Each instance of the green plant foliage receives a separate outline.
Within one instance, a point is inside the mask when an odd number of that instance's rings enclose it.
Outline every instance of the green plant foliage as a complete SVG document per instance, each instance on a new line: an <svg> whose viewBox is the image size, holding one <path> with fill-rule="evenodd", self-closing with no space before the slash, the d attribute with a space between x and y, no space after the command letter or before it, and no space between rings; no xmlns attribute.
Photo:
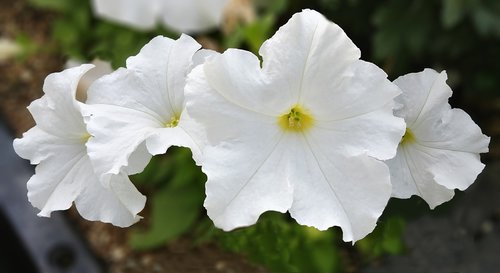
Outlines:
<svg viewBox="0 0 500 273"><path fill-rule="evenodd" d="M94 18L90 6L91 1L73 0L29 0L36 7L55 11L59 15L53 23L52 35L54 40L57 42L64 55L84 61L99 58L111 61L113 68L125 66L125 60L130 56L136 55L142 47L154 37L158 35L162 35L173 38L180 36L161 28L148 32L140 32L132 29Z"/></svg>
<svg viewBox="0 0 500 273"><path fill-rule="evenodd" d="M264 41L271 37L276 28L278 17L286 8L289 3L285 0L276 0L272 1L255 1L255 4L259 12L259 16L254 22L238 26L230 35L224 37L222 42L225 48L247 48L254 53L258 55L259 50Z"/></svg>
<svg viewBox="0 0 500 273"><path fill-rule="evenodd" d="M458 24L468 15L470 10L477 4L477 0L443 0L443 6L441 18L444 28L450 28L454 27Z"/></svg>
<svg viewBox="0 0 500 273"><path fill-rule="evenodd" d="M365 238L356 243L356 246L366 258L371 259L378 257L384 254L390 254L394 255L403 253L404 249L405 249L402 237L405 225L405 220L400 217L394 216L381 221L375 230Z"/></svg>
<svg viewBox="0 0 500 273"><path fill-rule="evenodd" d="M477 29L478 33L484 36L492 35L493 36L500 37L500 17L498 16L500 13L500 4L497 0L496 2L487 2L487 4L482 5L475 8L473 12L473 20Z"/></svg>
<svg viewBox="0 0 500 273"><path fill-rule="evenodd" d="M374 47L374 57L378 59L397 58L403 52L407 52L414 56L420 56L428 41L427 39L432 32L433 26L427 23L433 19L435 7L432 5L428 5L421 1L414 1L409 4L404 1L393 1L379 8L373 16L373 21L379 30L375 34L373 39ZM400 11L405 9L405 13Z"/></svg>
<svg viewBox="0 0 500 273"><path fill-rule="evenodd" d="M336 242L340 239L333 230L326 231L322 232L312 228L301 226L293 222L285 215L277 213L269 212L261 216L257 224L249 227L229 232L224 232L219 230L215 230L212 235L221 246L231 251L242 253L255 263L263 265L271 272L281 273L286 272L292 273L297 272L333 273L340 272L341 266L339 252L339 248Z"/></svg>
<svg viewBox="0 0 500 273"><path fill-rule="evenodd" d="M157 157L148 166L144 172L133 177L133 180L144 188L149 189L151 193L149 196L151 214L148 218L150 224L147 230L143 230L135 229L131 237L130 243L133 248L138 249L149 249L161 246L173 239L188 232L199 217L203 210L201 210L204 197L204 182L206 178L199 168L193 162L189 149L171 148L167 156Z"/></svg>
<svg viewBox="0 0 500 273"><path fill-rule="evenodd" d="M21 62L25 60L30 56L38 52L43 48L24 33L20 33L16 36L15 40L16 44L20 46L21 50L16 57L17 60L21 61Z"/></svg>
<svg viewBox="0 0 500 273"><path fill-rule="evenodd" d="M200 209L203 198L196 194L197 191L196 186L187 187L176 189L168 187L155 192L152 196L151 207L152 213L150 217L150 226L148 230L142 231L135 231L132 235L130 242L131 246L136 249L149 249L161 246L173 239L187 232L201 213Z"/></svg>
<svg viewBox="0 0 500 273"><path fill-rule="evenodd" d="M500 68L496 63L500 56L500 2L496 0L442 0L436 1L414 0L336 1L314 0L311 5L320 10L328 17L345 29L348 34L362 50L364 59L378 64L387 72L392 79L407 73L420 71L427 66L439 70L445 68L448 72L454 93L454 100L465 103L478 96L499 96L500 78L494 75L500 74ZM304 2L296 0L300 4Z"/></svg>
<svg viewBox="0 0 500 273"><path fill-rule="evenodd" d="M63 12L65 12L69 11L72 7L72 1L62 0L29 0L28 2L34 6L38 8L47 9ZM84 1L79 1L82 2Z"/></svg>

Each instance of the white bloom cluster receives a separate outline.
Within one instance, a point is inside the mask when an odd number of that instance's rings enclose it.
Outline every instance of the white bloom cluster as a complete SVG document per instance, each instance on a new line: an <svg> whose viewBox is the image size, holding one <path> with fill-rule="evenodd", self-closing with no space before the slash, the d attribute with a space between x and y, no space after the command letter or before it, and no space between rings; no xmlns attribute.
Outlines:
<svg viewBox="0 0 500 273"><path fill-rule="evenodd" d="M96 16L141 30L149 30L155 28L159 20L171 30L179 32L192 33L205 31L217 26L221 23L223 12L229 0L92 0L92 7Z"/></svg>
<svg viewBox="0 0 500 273"><path fill-rule="evenodd" d="M13 143L17 153L37 165L36 173L28 183L29 199L47 217L51 211L67 209L73 201L83 217L126 227L138 220L137 214L144 206L144 199L126 176L141 172L153 155L165 153L171 145L191 148L196 162L207 176L205 208L217 227L227 230L254 224L265 211L289 212L298 223L324 230L336 225L342 229L344 241L357 241L371 232L391 197L404 198L417 194L434 207L452 198L455 189L466 190L483 168L478 155L488 151L489 140L465 112L451 108L447 101L451 94L444 74L430 69L400 77L393 84L377 65L360 60L360 51L340 28L315 11L305 10L296 14L261 46L262 64L258 57L247 51L230 49L221 54L205 50L191 37L183 35L177 40L157 36L135 56L127 59L127 66L99 79L90 86L86 104L75 101L75 89L80 78L91 66L85 65L48 76L44 88L45 95L32 103L29 109L38 124Z"/></svg>

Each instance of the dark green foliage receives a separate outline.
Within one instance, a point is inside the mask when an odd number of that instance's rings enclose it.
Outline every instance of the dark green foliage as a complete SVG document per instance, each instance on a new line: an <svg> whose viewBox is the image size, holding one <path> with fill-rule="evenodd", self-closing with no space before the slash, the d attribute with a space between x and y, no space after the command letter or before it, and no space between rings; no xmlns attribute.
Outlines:
<svg viewBox="0 0 500 273"><path fill-rule="evenodd" d="M273 33L276 29L278 16L287 8L287 1L285 0L263 1L255 0L256 9L260 11L258 19L251 23L238 25L236 29L231 33L223 38L222 41L225 48L241 48L247 49L258 55L259 49L263 42L273 35Z"/></svg>
<svg viewBox="0 0 500 273"><path fill-rule="evenodd" d="M500 2L495 0L443 0L437 1L415 0L340 1L316 0L314 5L328 17L344 28L353 41L362 49L363 59L377 63L387 72L392 79L407 73L420 71L427 66L439 70L447 70L450 76L449 82L455 92L454 99L458 105L473 97L480 95L499 96L500 78L494 75L499 75L500 71L497 61L500 57Z"/></svg>
<svg viewBox="0 0 500 273"><path fill-rule="evenodd" d="M168 155L154 158L144 172L133 177L134 181L143 188L150 192L149 198L151 215L148 217L149 227L147 230L136 230L132 235L130 243L133 248L140 249L148 249L164 245L167 242L174 239L190 230L203 212L202 207L204 196L204 183L206 179L205 175L201 172L200 167L196 166L191 158L191 154L189 149L174 148L170 149Z"/></svg>
<svg viewBox="0 0 500 273"><path fill-rule="evenodd" d="M359 241L356 245L366 259L370 259L378 257L384 254L401 254L404 250L404 245L402 239L403 231L404 233L405 220L399 217L388 217L387 219L380 221L375 230L365 238Z"/></svg>
<svg viewBox="0 0 500 273"><path fill-rule="evenodd" d="M125 66L125 61L129 56L136 55L142 47L154 37L158 35L162 35L174 38L178 35L161 28L148 32L139 32L132 29L94 18L90 6L90 1L84 0L29 0L33 5L42 8L52 10L59 14L53 25L53 38L58 44L64 55L84 61L88 61L97 58L111 61L114 68Z"/></svg>
<svg viewBox="0 0 500 273"><path fill-rule="evenodd" d="M255 263L263 265L271 272L281 273L284 272L304 272L327 273L340 272L341 267L338 244L339 236L332 230L322 232L315 229L297 225L286 215L272 212L268 212L261 216L257 224L253 226L236 230L231 232L223 232L219 230L213 230L212 235L219 244L225 248L235 252L242 253Z"/></svg>

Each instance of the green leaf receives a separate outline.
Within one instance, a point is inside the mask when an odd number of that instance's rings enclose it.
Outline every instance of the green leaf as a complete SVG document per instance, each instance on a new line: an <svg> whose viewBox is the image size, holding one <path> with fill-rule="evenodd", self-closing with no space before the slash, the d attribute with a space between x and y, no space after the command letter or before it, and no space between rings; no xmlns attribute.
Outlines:
<svg viewBox="0 0 500 273"><path fill-rule="evenodd" d="M203 199L203 194L200 194L199 185L192 185L182 188L166 187L158 192L153 196L151 206L152 214L150 217L151 225L148 231L134 231L130 240L130 245L136 249L149 249L161 246L173 239L183 234L190 229L197 218L200 216Z"/></svg>
<svg viewBox="0 0 500 273"><path fill-rule="evenodd" d="M287 8L288 4L289 4L287 0L275 0L271 1L265 0L253 0L254 3L253 3L256 7L266 11L266 14L278 14L282 12Z"/></svg>
<svg viewBox="0 0 500 273"><path fill-rule="evenodd" d="M384 227L383 239L382 243L382 247L385 252L393 255L400 254L405 250L404 244L402 238L405 226L405 221L397 216L393 218L389 218L386 223Z"/></svg>
<svg viewBox="0 0 500 273"><path fill-rule="evenodd" d="M405 220L398 216L391 216L382 221L371 234L359 241L355 245L360 252L363 253L366 258L373 259L385 254L397 255L402 253L405 248L402 236L404 231L405 224Z"/></svg>
<svg viewBox="0 0 500 273"><path fill-rule="evenodd" d="M144 188L149 188L152 193L151 199L151 214L148 218L150 225L147 230L135 230L132 234L130 242L131 246L136 249L148 249L160 246L168 242L189 231L203 210L202 205L204 197L204 184L206 177L201 171L200 167L196 166L192 158L191 152L188 148L171 147L166 155L154 157L150 162L143 173L132 177L134 181L141 181L137 184Z"/></svg>
<svg viewBox="0 0 500 273"><path fill-rule="evenodd" d="M42 47L34 41L31 37L24 33L18 33L15 39L16 44L20 46L21 48L20 52L16 56L19 60L23 61L30 56L35 53L42 49Z"/></svg>
<svg viewBox="0 0 500 273"><path fill-rule="evenodd" d="M270 14L256 21L252 24L246 25L243 30L245 39L250 48L251 52L258 53L259 49L263 42L271 36L271 31L275 23L275 16Z"/></svg>
<svg viewBox="0 0 500 273"><path fill-rule="evenodd" d="M304 227L290 221L285 215L272 212L267 212L261 216L257 224L246 228L229 232L218 231L215 235L215 241L228 250L244 254L253 262L265 266L271 273L298 272L332 273L339 272L341 267L338 246L334 243L338 239L333 230L325 231L319 231L313 228Z"/></svg>

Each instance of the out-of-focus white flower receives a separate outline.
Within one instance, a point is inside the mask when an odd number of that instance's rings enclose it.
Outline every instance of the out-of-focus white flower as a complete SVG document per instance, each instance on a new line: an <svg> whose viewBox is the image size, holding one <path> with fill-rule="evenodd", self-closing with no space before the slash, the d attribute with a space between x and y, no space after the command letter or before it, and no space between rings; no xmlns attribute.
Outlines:
<svg viewBox="0 0 500 273"><path fill-rule="evenodd" d="M184 91L186 76L193 66L205 56L206 50L197 51L202 47L192 38L187 35L183 35L177 40L159 36L153 39L143 47L138 55L127 59L127 68L121 68L116 71L97 80L89 89L85 114L88 118L88 130L93 137L87 144L89 155L97 172L102 175L103 183L108 184L107 177L123 172L130 174L141 172L149 161L152 155L163 154L172 145L191 148L195 160L199 163L203 137L198 136L197 127L185 112Z"/></svg>
<svg viewBox="0 0 500 273"><path fill-rule="evenodd" d="M408 198L413 195L417 195L421 197L433 208L451 199L454 194L454 189L464 190L474 182L478 174L483 170L484 166L480 161L479 153L488 152L488 146L490 138L482 134L481 130L472 120L469 115L460 109L452 109L448 103L448 98L452 96L452 91L446 83L447 76L445 72L438 73L430 68L421 72L408 74L395 80L394 83L401 88L403 92L396 100L402 107L395 111L396 116L404 118L407 124L407 130L398 148L396 157L386 162L390 168L393 187L393 196L399 198Z"/></svg>
<svg viewBox="0 0 500 273"><path fill-rule="evenodd" d="M228 1L228 0L139 0L92 0L93 7L94 11L97 16L142 30L154 29L159 20L169 28L177 32L192 33L204 31L217 26L221 23L223 11Z"/></svg>
<svg viewBox="0 0 500 273"><path fill-rule="evenodd" d="M168 27L173 30L184 33L195 33L209 30L210 29L219 26L222 21L222 17L225 6L230 1L226 0L160 0L162 12L160 15L162 22Z"/></svg>
<svg viewBox="0 0 500 273"><path fill-rule="evenodd" d="M0 38L0 62L4 61L17 55L17 54L21 53L22 49L20 45L13 41L9 39L5 38Z"/></svg>
<svg viewBox="0 0 500 273"><path fill-rule="evenodd" d="M82 104L75 99L76 90L80 77L93 67L92 65L83 65L50 75L45 80L43 89L45 93L40 99L33 101L28 108L36 122L36 126L24 133L22 138L14 140L14 148L17 154L37 165L35 173L28 182L28 197L30 202L40 210L39 216L49 217L52 211L68 209L73 202L81 215L88 220L97 220L124 227L133 224L141 218L137 215L143 208L145 204L145 197L137 191L126 175L121 174L111 177L108 188L103 187L94 171L87 153L86 143L90 137L87 131L81 112Z"/></svg>
<svg viewBox="0 0 500 273"><path fill-rule="evenodd" d="M359 60L360 52L339 26L327 20L320 14L310 9L294 15L271 39L264 43L260 50L263 60L262 69L259 59L250 52L231 49L197 67L189 74L186 89L187 110L189 115L205 126L208 142L203 155L203 170L207 175L205 208L217 227L228 230L253 224L264 211L290 212L297 222L323 230L336 225L342 228L344 241L354 241L362 238L373 230L391 195L390 175L387 166L377 159L385 160L393 157L405 127L402 119L393 116L393 98L400 93L399 89L386 78L386 74L373 64Z"/></svg>

